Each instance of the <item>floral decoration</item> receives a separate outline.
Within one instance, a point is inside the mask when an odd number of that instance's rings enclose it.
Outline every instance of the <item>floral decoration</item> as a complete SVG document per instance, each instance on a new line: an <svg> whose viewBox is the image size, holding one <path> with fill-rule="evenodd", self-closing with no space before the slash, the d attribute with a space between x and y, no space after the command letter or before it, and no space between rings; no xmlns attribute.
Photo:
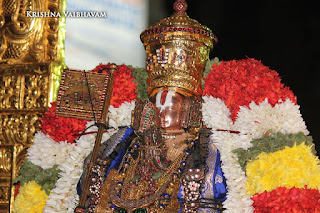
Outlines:
<svg viewBox="0 0 320 213"><path fill-rule="evenodd" d="M204 102L202 106L202 111L204 124L209 128L211 128L212 133L211 137L215 145L218 149L221 155L221 167L226 178L227 185L228 189L227 194L227 199L223 202L223 206L226 210L223 211L226 213L250 213L254 210L252 206L253 202L247 193L246 186L247 177L238 162L237 155L231 151L238 148L239 148L243 140L248 144L251 139L245 135L238 134L237 132L232 133L234 126L230 116L230 111L221 99L210 96L203 96Z"/></svg>
<svg viewBox="0 0 320 213"><path fill-rule="evenodd" d="M227 131L213 131L211 137L214 143L220 152L221 156L221 167L225 177L226 177L227 189L227 199L223 203L223 207L227 209L222 212L227 213L250 213L254 211L252 206L253 202L250 197L247 193L246 186L247 177L238 162L237 163L238 159L236 154L231 151L238 148L240 143L244 138L240 135L235 133L231 133Z"/></svg>
<svg viewBox="0 0 320 213"><path fill-rule="evenodd" d="M131 73L134 69L122 64L124 65L121 65L117 66L116 70L114 73L114 81L113 85L112 96L109 104L116 108L118 108L121 104L125 102L125 101L130 102L137 99L137 86ZM110 68L111 64L109 63L105 65L104 64L100 64L95 68L91 71L94 72L98 72L102 69L102 73L108 73L108 68Z"/></svg>
<svg viewBox="0 0 320 213"><path fill-rule="evenodd" d="M239 131L244 135L247 135L252 138L259 138L266 134L271 130L274 132L279 132L285 134L289 134L291 133L296 134L300 132L308 136L309 132L307 129L306 124L302 117L300 110L299 111L300 106L293 103L289 98L284 101L279 101L274 107L270 104L267 98L262 102L258 103L252 102L249 105L249 107L245 106L240 106L240 110L238 112L238 116L234 124L234 128ZM243 144L247 147L249 147L248 144Z"/></svg>
<svg viewBox="0 0 320 213"><path fill-rule="evenodd" d="M317 189L320 185L320 166L318 157L312 154L311 147L301 143L300 145L296 145L291 148L290 147L286 147L282 150L267 154L263 152L253 161L247 163L246 173L248 178L247 185L248 194L253 195L257 193L261 193L264 191L270 191L280 187L293 188L291 187L302 188L308 185L308 188Z"/></svg>
<svg viewBox="0 0 320 213"><path fill-rule="evenodd" d="M212 138L221 154L221 167L227 180L228 191L227 198L223 203L226 213L241 213L262 212L257 206L255 193L264 191L268 185L272 185L269 191L285 185L289 189L295 186L302 188L307 185L308 189L319 187L319 161L316 156L311 137L307 136L309 132L301 115L297 101L292 91L281 83L278 73L261 64L260 61L248 58L243 60L236 60L214 63L210 72L204 80L204 101L202 111L204 124L213 131ZM271 156L276 153L277 159L263 163L260 159L263 155ZM270 208L264 212L277 212L276 204L274 209ZM247 170L241 169L239 161L244 169L247 163ZM254 167L249 172L249 163ZM264 179L266 183L262 183L258 178ZM259 170L260 163L265 166ZM284 183L280 180L286 176ZM299 169L294 170L297 164ZM255 192L254 189L261 189ZM290 185L290 181L295 184Z"/></svg>
<svg viewBox="0 0 320 213"><path fill-rule="evenodd" d="M12 212L17 213L39 213L43 212L43 208L46 204L46 200L48 199L48 196L44 190L41 190L41 186L39 185L34 181L31 181L20 187L19 192L19 193L15 199Z"/></svg>
<svg viewBox="0 0 320 213"><path fill-rule="evenodd" d="M313 212L319 212L319 191L314 189L320 186L320 176L319 161L312 151L312 143L307 136L309 133L303 120L294 93L282 84L277 72L273 71L256 60L248 58L243 60L221 61L217 59L208 62L208 66L212 66L210 72L205 72L204 101L202 109L204 123L212 132L212 140L219 150L221 155L221 167L226 177L228 186L227 199L223 204L226 213L277 212ZM95 123L76 119L72 122L66 118L55 116L55 102L42 120L42 131L36 134L34 145L28 150L28 159L31 163L44 169L54 168L60 170L59 179L55 182L48 198L40 198L47 201L43 212L72 212L79 201L79 197L76 192L76 185L82 173L83 167L83 161L89 154L93 148L95 134L86 134L77 139L81 131ZM109 108L109 126L114 128L103 134L103 141L107 140L121 126L130 125L131 111L134 107L136 98L147 98L146 85L147 73L145 69L121 65L114 74L114 83L111 104ZM92 72L97 72L102 69L106 73L111 64L99 64ZM23 207L30 198L23 197L23 193L18 195L23 200L16 204ZM34 178L29 178L20 190L32 183ZM87 132L97 132L97 127L93 125ZM53 150L52 155L44 156L47 149ZM285 138L297 133L289 143ZM244 162L241 167L247 167L246 172L240 167L239 160ZM268 134L272 137L277 136L279 140L270 139ZM58 147L54 145L54 141L60 142ZM276 182L281 177L285 182ZM30 206L34 209L34 204L30 201ZM262 165L269 165L272 169L267 168ZM60 148L63 153L56 153Z"/></svg>
<svg viewBox="0 0 320 213"><path fill-rule="evenodd" d="M57 168L59 166L57 165L56 165L49 169L43 169L40 167L31 163L27 158L22 164L21 168L19 172L19 176L13 181L17 182L21 182L20 183L22 187L26 184L27 184L31 181L36 181L36 182L41 188L43 191L44 189L48 196L49 195L51 190L55 187L56 182L59 177L59 173L62 171Z"/></svg>
<svg viewBox="0 0 320 213"><path fill-rule="evenodd" d="M146 99L148 98L147 87L147 82L148 74L146 69L144 68L138 68L136 67L134 68L130 66L129 67L133 68L133 69L131 73L134 78L134 82L136 82L137 86L138 99Z"/></svg>
<svg viewBox="0 0 320 213"><path fill-rule="evenodd" d="M248 106L252 101L259 103L268 98L268 102L273 106L281 99L284 100L288 98L296 104L296 98L291 90L282 84L277 72L266 67L261 62L250 58L247 59L240 60L222 61L219 66L217 63L213 64L211 71L206 78L204 78L205 85L203 95L210 95L216 98L222 99L231 111L231 117L233 121L235 121L239 110L239 106Z"/></svg>
<svg viewBox="0 0 320 213"><path fill-rule="evenodd" d="M52 102L47 112L46 111L41 119L40 118L41 124L41 128L43 133L50 136L51 138L57 142L63 141L67 141L69 143L73 143L75 139L77 139L77 135L82 132L85 128L85 124L89 121L72 118L63 117L57 116L55 114L57 103L58 102Z"/></svg>
<svg viewBox="0 0 320 213"><path fill-rule="evenodd" d="M257 194L252 198L254 202L253 206L256 213L286 213L290 212L309 213L315 213L320 212L320 194L318 189L297 188L295 187L289 189L284 187L280 187L268 192L266 191L260 194Z"/></svg>
<svg viewBox="0 0 320 213"><path fill-rule="evenodd" d="M95 139L96 134L87 134L78 139L74 151L70 153L70 154L63 163L58 166L62 171L60 174L61 177L57 180L55 184L55 188L51 190L51 192L44 208L44 212L49 213L64 212L73 213L74 209L77 205L79 201L79 197L77 194L76 187L82 173L83 169L83 164L84 160L90 153L93 150ZM116 132L115 128L103 134L102 141L103 142L110 138L110 136ZM97 126L93 126L88 129L88 131L97 131ZM91 126L93 122L88 122L87 127Z"/></svg>
<svg viewBox="0 0 320 213"><path fill-rule="evenodd" d="M111 105L109 108L108 117L108 125L114 128L118 128L120 126L129 126L131 123L131 116L132 110L134 110L135 105L135 101L128 102L126 101L117 108Z"/></svg>
<svg viewBox="0 0 320 213"><path fill-rule="evenodd" d="M267 131L269 132L260 138L254 139L251 142L253 146L247 150L239 148L232 151L237 154L239 163L244 171L245 171L247 163L256 159L258 155L263 152L267 153L272 153L283 149L286 147L292 147L296 144L297 145L301 145L299 144L304 143L312 148L310 149L315 156L316 152L314 147L311 136L306 136L301 132L297 134L291 134L275 133L271 131Z"/></svg>
<svg viewBox="0 0 320 213"><path fill-rule="evenodd" d="M55 165L59 165L64 162L66 158L70 155L70 153L74 151L74 145L65 141L62 141L58 143L53 140L49 135L46 135L42 132L40 131L35 133L33 144L27 151L27 155L28 157L27 159L35 165L39 166L43 169L48 169L54 167ZM47 151L50 150L50 152Z"/></svg>

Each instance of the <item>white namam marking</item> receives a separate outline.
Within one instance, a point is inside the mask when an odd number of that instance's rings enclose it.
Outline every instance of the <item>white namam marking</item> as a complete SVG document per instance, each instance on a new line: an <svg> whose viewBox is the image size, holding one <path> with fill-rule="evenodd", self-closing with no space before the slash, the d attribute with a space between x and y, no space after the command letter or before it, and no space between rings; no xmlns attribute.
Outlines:
<svg viewBox="0 0 320 213"><path fill-rule="evenodd" d="M166 96L166 98L164 104L161 104L161 98L163 91L159 91L157 94L156 99L156 107L159 108L160 108L160 114L166 107L170 106L171 100L172 102L172 97L175 92L176 91L169 90Z"/></svg>

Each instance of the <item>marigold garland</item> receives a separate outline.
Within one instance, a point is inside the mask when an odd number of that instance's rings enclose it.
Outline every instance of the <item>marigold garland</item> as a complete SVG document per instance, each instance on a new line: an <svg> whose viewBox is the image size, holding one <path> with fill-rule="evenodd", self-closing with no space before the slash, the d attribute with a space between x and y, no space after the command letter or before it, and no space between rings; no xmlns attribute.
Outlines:
<svg viewBox="0 0 320 213"><path fill-rule="evenodd" d="M59 177L59 173L62 171L56 167L58 167L58 165L53 166L53 168L47 169L43 169L39 166L32 164L27 158L22 164L19 172L19 176L13 181L16 182L20 182L22 187L31 181L36 181L36 182L41 188L43 190L49 195L51 190L55 187L55 184Z"/></svg>
<svg viewBox="0 0 320 213"><path fill-rule="evenodd" d="M264 192L260 194L256 194L252 199L254 202L253 206L256 210L253 212L260 213L281 213L296 212L303 213L320 212L320 195L319 190L315 189L309 189L305 188L303 189L293 188L289 189L284 187L280 187L270 192Z"/></svg>
<svg viewBox="0 0 320 213"><path fill-rule="evenodd" d="M125 102L125 101L130 102L137 99L137 86L131 73L134 69L122 64L124 65L119 65L114 73L114 81L112 95L110 102L110 105L115 106L113 107L118 108L121 104ZM92 70L92 72L97 72L103 69L102 73L107 73L108 71L109 70L105 68L110 68L111 63L105 64L107 65L103 64L100 63L97 67Z"/></svg>
<svg viewBox="0 0 320 213"><path fill-rule="evenodd" d="M284 100L288 98L296 104L296 98L291 90L282 84L277 72L266 67L261 62L254 59L249 58L247 59L239 60L223 61L219 64L213 64L211 71L206 78L204 78L205 85L203 95L207 95L224 100L231 112L231 117L234 122L237 117L237 113L239 110L239 106L248 106L252 101L259 103L268 98L269 103L273 106L281 99Z"/></svg>
<svg viewBox="0 0 320 213"><path fill-rule="evenodd" d="M13 207L13 212L16 213L39 213L43 212L43 207L45 207L48 196L44 190L41 190L41 186L39 185L34 181L31 181L20 187L19 192L19 193L15 199L15 201Z"/></svg>
<svg viewBox="0 0 320 213"><path fill-rule="evenodd" d="M311 153L311 147L303 143L297 146L286 147L282 150L267 154L264 152L259 155L254 161L248 163L246 169L248 179L247 182L247 186L248 194L252 195L257 193L261 193L265 191L270 191L280 187L292 188L293 187L302 188L306 186L311 189L320 188L320 166L318 157Z"/></svg>
<svg viewBox="0 0 320 213"><path fill-rule="evenodd" d="M48 111L44 113L43 117L40 119L42 132L49 136L54 140L57 142L66 141L70 143L73 143L75 139L77 139L77 135L82 132L85 128L85 126L88 121L86 120L82 120L73 118L69 118L57 116L55 114L57 103L58 102L52 102L50 107L49 107Z"/></svg>
<svg viewBox="0 0 320 213"><path fill-rule="evenodd" d="M306 145L310 145L312 150L311 151L315 156L316 152L314 147L311 136L307 136L302 133L294 134L271 133L273 132L268 130L268 133L261 138L255 139L251 141L253 146L247 150L239 148L232 151L237 154L239 163L244 171L248 162L255 160L258 155L263 152L268 153L272 153L278 151L287 147L292 147L296 144L297 146L304 142Z"/></svg>

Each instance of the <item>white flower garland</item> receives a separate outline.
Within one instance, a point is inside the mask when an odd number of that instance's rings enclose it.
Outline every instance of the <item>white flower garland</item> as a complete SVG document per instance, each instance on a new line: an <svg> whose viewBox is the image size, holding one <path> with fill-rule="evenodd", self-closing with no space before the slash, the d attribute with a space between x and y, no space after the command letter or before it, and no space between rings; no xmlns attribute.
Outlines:
<svg viewBox="0 0 320 213"><path fill-rule="evenodd" d="M217 98L209 97L203 97L204 101L202 109L203 119L206 126L211 129L212 133L211 137L214 143L220 152L222 164L220 164L226 178L227 184L227 199L223 203L223 207L227 209L223 212L230 213L250 213L254 210L252 206L253 202L247 194L246 185L246 181L247 179L238 162L236 154L232 153L232 150L238 148L243 141L247 142L251 139L245 136L228 132L235 130L231 118L229 117L231 113L222 100Z"/></svg>
<svg viewBox="0 0 320 213"><path fill-rule="evenodd" d="M84 135L74 144L68 143L64 141L58 143L40 131L37 132L32 146L27 150L28 160L44 169L52 168L56 164L61 171L60 177L57 181L54 189L51 190L49 197L44 208L44 212L50 212L54 213L59 212L73 212L79 201L79 197L77 194L76 187L81 175L83 171L83 164L84 160L90 153L93 150L96 134L90 134ZM130 102L124 102L119 108L109 107L109 126L115 128L103 134L102 142L109 140L110 136L117 132L118 126L126 126L130 125L131 119L131 113L135 106L135 101ZM94 132L98 130L97 126L89 127L94 124L94 123L92 120L85 125L90 128L86 132Z"/></svg>
<svg viewBox="0 0 320 213"><path fill-rule="evenodd" d="M82 173L83 169L83 164L84 160L90 153L93 150L95 139L96 134L89 134L81 137L77 142L75 146L75 151L71 153L64 163L59 166L62 171L61 176L56 182L56 186L51 192L44 208L44 212L73 212L79 200L79 196L77 194L76 187ZM110 136L114 134L117 130L113 130L103 134L103 142L110 138ZM97 127L93 127L88 130L93 130Z"/></svg>
<svg viewBox="0 0 320 213"><path fill-rule="evenodd" d="M119 108L115 108L112 106L109 107L108 119L109 125L110 126L114 128L118 128L120 126L129 126L131 123L131 116L132 110L134 110L135 105L135 101L130 102L125 102L118 107Z"/></svg>
<svg viewBox="0 0 320 213"><path fill-rule="evenodd" d="M286 134L302 132L307 136L309 133L299 110L299 106L294 104L288 99L284 101L280 100L273 108L268 102L268 99L258 104L253 102L247 107L240 107L237 119L233 125L229 118L230 113L226 105L219 99L211 97L203 97L204 101L202 110L204 123L207 127L212 128L212 138L215 144L221 153L222 169L227 180L227 185L228 189L227 198L223 204L226 209L225 213L246 212L253 212L254 210L252 206L253 202L247 194L246 185L247 178L239 165L237 156L232 152L234 149L241 148L247 149L252 146L251 141L256 138L260 138L269 130ZM228 130L241 132L238 134L232 133Z"/></svg>
<svg viewBox="0 0 320 213"><path fill-rule="evenodd" d="M231 130L233 126L233 122L231 118L230 117L231 114L228 108L222 100L218 98L215 98L211 96L203 96L202 112L203 119L207 127L212 129L215 130L219 129L224 130Z"/></svg>
<svg viewBox="0 0 320 213"><path fill-rule="evenodd" d="M247 195L246 184L247 178L244 172L238 162L238 157L231 151L239 147L239 145L243 140L242 136L238 134L226 132L218 131L213 131L211 137L214 143L220 152L221 156L221 167L224 174L226 178L227 188L227 199L223 203L223 207L227 209L223 212L232 213L250 213L254 210L252 206L253 202L250 197L250 195Z"/></svg>
<svg viewBox="0 0 320 213"><path fill-rule="evenodd" d="M74 145L66 142L67 141L63 141L59 143L56 142L47 135L46 135L40 131L35 134L34 139L33 145L27 150L27 159L34 164L41 167L41 168L46 169L52 168L55 165L59 165L64 162L68 155L74 151Z"/></svg>
<svg viewBox="0 0 320 213"><path fill-rule="evenodd" d="M266 100L258 104L254 103L255 102L250 103L249 107L241 107L238 113L238 117L234 124L235 128L243 134L247 134L254 139L262 137L268 130L271 130L285 134L302 132L306 135L310 134L299 110L300 106L293 103L290 99L286 99L284 102L280 99L278 103L273 107L268 103L268 99L264 99Z"/></svg>

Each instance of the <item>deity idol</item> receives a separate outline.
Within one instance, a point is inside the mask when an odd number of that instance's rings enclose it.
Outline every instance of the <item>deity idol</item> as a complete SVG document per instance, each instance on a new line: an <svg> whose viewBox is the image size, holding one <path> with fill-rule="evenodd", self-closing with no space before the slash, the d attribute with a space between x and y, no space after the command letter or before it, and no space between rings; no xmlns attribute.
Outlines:
<svg viewBox="0 0 320 213"><path fill-rule="evenodd" d="M137 101L132 117L131 127L121 129L107 141L101 144L97 160L93 166L90 175L86 168L78 184L78 194L86 198L85 206L78 206L74 212L218 212L222 210L221 202L225 200L226 192L226 184L220 166L220 154L210 139L210 131L202 125L201 105L202 101L201 96L202 92L201 83L203 71L210 52L217 40L212 31L186 15L187 3L179 0L174 3L175 14L149 27L140 35L147 53L146 67L148 74L148 91L149 99ZM87 195L82 195L83 186L87 177L91 181ZM84 163L88 165L88 160Z"/></svg>

